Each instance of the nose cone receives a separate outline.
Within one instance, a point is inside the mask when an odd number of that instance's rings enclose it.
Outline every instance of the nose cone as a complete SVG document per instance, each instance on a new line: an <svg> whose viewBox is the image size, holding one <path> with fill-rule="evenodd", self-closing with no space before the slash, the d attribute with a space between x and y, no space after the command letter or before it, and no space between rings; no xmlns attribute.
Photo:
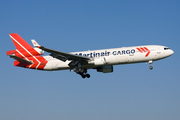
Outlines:
<svg viewBox="0 0 180 120"><path fill-rule="evenodd" d="M170 50L169 55L170 56L174 54L174 51L172 50Z"/></svg>
<svg viewBox="0 0 180 120"><path fill-rule="evenodd" d="M170 49L168 50L166 50L165 57L168 57L174 54L174 51Z"/></svg>
<svg viewBox="0 0 180 120"><path fill-rule="evenodd" d="M174 51L167 47L164 47L163 50L162 54L160 54L160 58L165 58L170 56L174 54Z"/></svg>

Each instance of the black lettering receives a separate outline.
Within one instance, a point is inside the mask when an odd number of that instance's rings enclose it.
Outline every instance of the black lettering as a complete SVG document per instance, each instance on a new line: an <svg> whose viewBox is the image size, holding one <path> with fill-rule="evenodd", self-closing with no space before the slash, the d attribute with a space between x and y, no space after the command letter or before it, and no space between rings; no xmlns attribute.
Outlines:
<svg viewBox="0 0 180 120"><path fill-rule="evenodd" d="M101 56L104 56L104 52L101 52Z"/></svg>
<svg viewBox="0 0 180 120"><path fill-rule="evenodd" d="M92 57L92 53L90 53L90 57Z"/></svg>
<svg viewBox="0 0 180 120"><path fill-rule="evenodd" d="M112 54L115 55L116 55L116 51L113 51Z"/></svg>
<svg viewBox="0 0 180 120"><path fill-rule="evenodd" d="M122 55L125 54L125 50L122 50Z"/></svg>
<svg viewBox="0 0 180 120"><path fill-rule="evenodd" d="M117 55L121 55L121 51L118 51Z"/></svg>
<svg viewBox="0 0 180 120"><path fill-rule="evenodd" d="M134 48L133 50L132 48L131 53L134 54L135 52Z"/></svg>
<svg viewBox="0 0 180 120"><path fill-rule="evenodd" d="M107 52L108 54L109 57L110 52Z"/></svg>
<svg viewBox="0 0 180 120"><path fill-rule="evenodd" d="M93 57L96 57L95 51L93 54Z"/></svg>
<svg viewBox="0 0 180 120"><path fill-rule="evenodd" d="M128 50L127 49L126 54L130 54L130 50Z"/></svg>
<svg viewBox="0 0 180 120"><path fill-rule="evenodd" d="M100 57L100 53L96 53L96 57Z"/></svg>

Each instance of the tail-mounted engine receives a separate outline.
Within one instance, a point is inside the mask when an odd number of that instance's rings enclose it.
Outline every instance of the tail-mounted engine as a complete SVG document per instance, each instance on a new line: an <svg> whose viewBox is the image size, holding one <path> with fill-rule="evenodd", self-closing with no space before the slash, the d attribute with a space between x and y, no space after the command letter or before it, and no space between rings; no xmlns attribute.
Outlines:
<svg viewBox="0 0 180 120"><path fill-rule="evenodd" d="M44 50L37 48L33 48L41 55L45 54L44 53Z"/></svg>

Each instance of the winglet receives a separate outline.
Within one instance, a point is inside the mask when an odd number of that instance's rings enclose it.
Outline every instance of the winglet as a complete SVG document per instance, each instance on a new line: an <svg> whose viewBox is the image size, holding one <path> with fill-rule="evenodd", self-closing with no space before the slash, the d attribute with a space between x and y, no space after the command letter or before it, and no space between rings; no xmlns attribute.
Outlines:
<svg viewBox="0 0 180 120"><path fill-rule="evenodd" d="M40 46L33 38L31 41L34 47L39 47Z"/></svg>

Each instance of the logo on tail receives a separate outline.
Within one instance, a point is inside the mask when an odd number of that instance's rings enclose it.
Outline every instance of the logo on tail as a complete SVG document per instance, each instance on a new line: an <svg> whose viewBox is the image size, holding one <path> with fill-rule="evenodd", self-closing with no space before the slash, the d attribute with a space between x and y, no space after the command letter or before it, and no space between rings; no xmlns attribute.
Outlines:
<svg viewBox="0 0 180 120"><path fill-rule="evenodd" d="M10 36L16 48L16 50L12 50L7 52L7 55L11 56L10 57L15 59L14 65L17 66L29 68L36 69L43 69L47 62L44 57L39 56L43 54L43 50L42 50L38 48L34 48L30 45L22 38L16 33L12 33L11 35L10 33ZM37 42L36 45L38 45Z"/></svg>

